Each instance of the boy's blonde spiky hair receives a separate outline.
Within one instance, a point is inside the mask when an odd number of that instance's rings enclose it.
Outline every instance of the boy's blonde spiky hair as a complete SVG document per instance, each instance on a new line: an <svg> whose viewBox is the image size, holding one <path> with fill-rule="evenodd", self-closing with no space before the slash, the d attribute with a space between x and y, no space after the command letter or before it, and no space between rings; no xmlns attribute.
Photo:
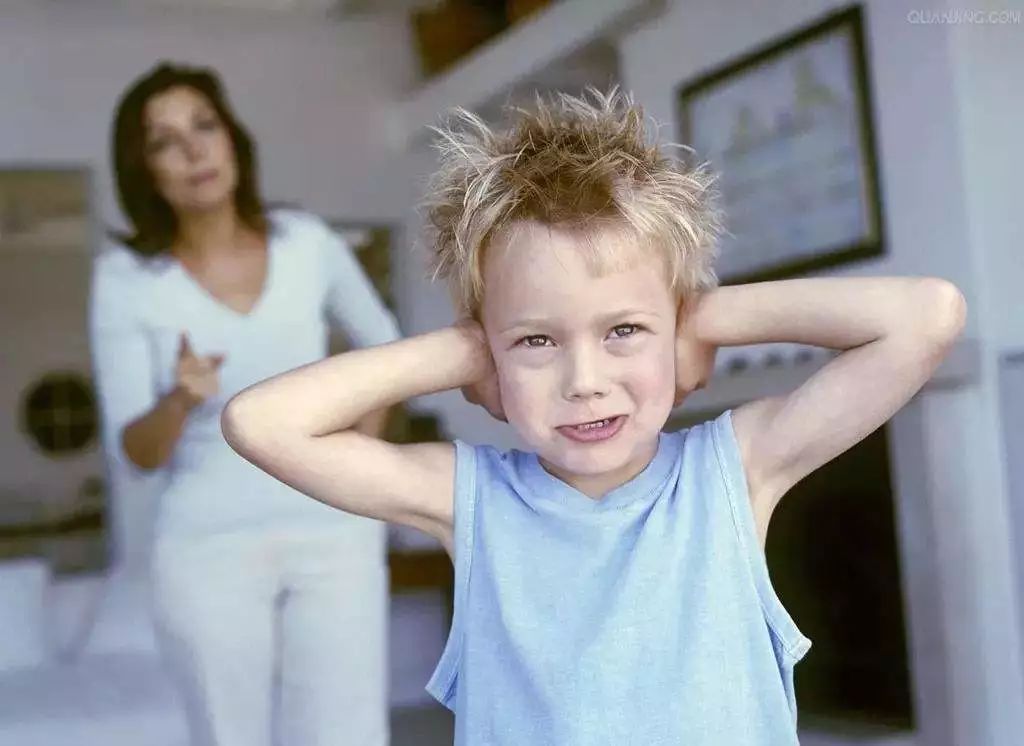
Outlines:
<svg viewBox="0 0 1024 746"><path fill-rule="evenodd" d="M667 260L673 288L683 296L715 285L712 263L720 223L711 188L713 179L704 166L690 169L648 140L643 110L615 87L607 93L589 87L580 98L560 93L546 99L538 96L534 110L513 109L517 121L506 131L495 132L475 114L457 108L447 126L437 129L441 164L432 181L424 205L433 256L434 277L447 277L460 312L476 314L483 297L483 254L489 242L515 220L533 220L546 225L580 232L585 238L610 229L625 229L644 246L658 247Z"/></svg>

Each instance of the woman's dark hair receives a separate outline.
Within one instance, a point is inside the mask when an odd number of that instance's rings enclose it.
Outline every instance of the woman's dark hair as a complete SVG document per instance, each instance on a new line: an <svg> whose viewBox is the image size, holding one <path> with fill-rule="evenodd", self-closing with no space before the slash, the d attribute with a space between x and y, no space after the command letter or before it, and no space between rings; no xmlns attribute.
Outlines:
<svg viewBox="0 0 1024 746"><path fill-rule="evenodd" d="M267 231L267 220L259 192L256 148L250 136L231 109L218 76L210 69L174 65L166 62L160 64L132 84L123 95L117 107L112 130L111 151L120 204L135 232L115 236L141 255L154 255L167 250L177 235L177 218L172 208L159 193L146 162L145 108L151 98L179 86L192 88L207 99L229 132L237 164L238 182L235 194L235 205L241 219L252 228L263 232Z"/></svg>

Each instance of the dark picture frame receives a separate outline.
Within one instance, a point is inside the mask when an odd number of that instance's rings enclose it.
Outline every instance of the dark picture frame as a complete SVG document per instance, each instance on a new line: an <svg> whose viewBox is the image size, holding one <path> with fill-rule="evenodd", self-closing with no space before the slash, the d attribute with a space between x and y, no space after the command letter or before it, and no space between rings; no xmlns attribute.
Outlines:
<svg viewBox="0 0 1024 746"><path fill-rule="evenodd" d="M721 240L718 273L723 285L780 279L884 255L886 251L870 86L861 6L855 5L834 13L679 86L676 97L680 139L692 149L697 162L706 162L716 174L727 233Z"/></svg>

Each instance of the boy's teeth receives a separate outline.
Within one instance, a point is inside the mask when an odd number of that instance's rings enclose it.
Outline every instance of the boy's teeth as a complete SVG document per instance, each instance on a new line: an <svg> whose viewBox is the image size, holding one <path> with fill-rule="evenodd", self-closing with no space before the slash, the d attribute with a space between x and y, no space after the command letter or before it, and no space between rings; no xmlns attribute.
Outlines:
<svg viewBox="0 0 1024 746"><path fill-rule="evenodd" d="M576 426L576 429L581 430L588 430L603 427L610 423L610 419L604 419L599 421L588 423Z"/></svg>

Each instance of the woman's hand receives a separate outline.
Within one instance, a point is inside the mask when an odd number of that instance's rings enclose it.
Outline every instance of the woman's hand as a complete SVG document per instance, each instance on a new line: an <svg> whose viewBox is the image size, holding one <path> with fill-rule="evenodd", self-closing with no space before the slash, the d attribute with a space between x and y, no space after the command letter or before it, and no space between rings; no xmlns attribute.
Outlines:
<svg viewBox="0 0 1024 746"><path fill-rule="evenodd" d="M701 341L697 334L697 312L704 296L697 296L680 304L677 318L676 349L676 393L674 406L679 406L690 393L704 387L712 376L718 346Z"/></svg>
<svg viewBox="0 0 1024 746"><path fill-rule="evenodd" d="M471 319L462 319L454 325L477 343L478 356L473 374L475 381L461 388L462 394L468 402L481 406L496 419L507 422L503 409L496 369L484 331L479 323Z"/></svg>
<svg viewBox="0 0 1024 746"><path fill-rule="evenodd" d="M223 354L217 354L205 356L197 356L192 349L187 334L183 332L180 337L180 341L175 375L176 389L181 394L189 410L199 405L219 392L219 369L225 358Z"/></svg>

